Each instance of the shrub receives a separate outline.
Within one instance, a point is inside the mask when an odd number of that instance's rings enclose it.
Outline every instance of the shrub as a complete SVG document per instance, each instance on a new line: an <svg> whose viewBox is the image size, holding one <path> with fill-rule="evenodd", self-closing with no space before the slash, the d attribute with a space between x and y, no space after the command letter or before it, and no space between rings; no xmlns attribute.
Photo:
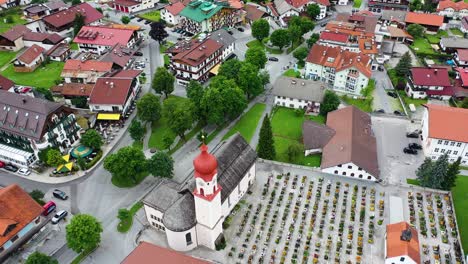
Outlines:
<svg viewBox="0 0 468 264"><path fill-rule="evenodd" d="M223 235L221 234L215 242L215 247L217 251L222 250L226 247L226 241Z"/></svg>
<svg viewBox="0 0 468 264"><path fill-rule="evenodd" d="M86 167L88 168L86 169L89 169L95 165L102 157L103 153L101 149L96 155L94 159L89 162Z"/></svg>

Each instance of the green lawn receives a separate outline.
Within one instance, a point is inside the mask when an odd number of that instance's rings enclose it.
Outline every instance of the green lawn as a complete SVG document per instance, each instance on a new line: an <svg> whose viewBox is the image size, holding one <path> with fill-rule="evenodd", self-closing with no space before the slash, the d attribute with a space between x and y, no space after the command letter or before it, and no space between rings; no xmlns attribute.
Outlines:
<svg viewBox="0 0 468 264"><path fill-rule="evenodd" d="M435 54L435 52L432 47L431 45L426 38L415 38L413 44L411 45L417 53L424 53Z"/></svg>
<svg viewBox="0 0 468 264"><path fill-rule="evenodd" d="M15 58L17 54L17 52L4 51L0 51L0 68L2 67L9 62Z"/></svg>
<svg viewBox="0 0 468 264"><path fill-rule="evenodd" d="M321 115L315 115L317 116L311 115L309 116L308 116L310 120L311 120L317 123L321 124L325 124L325 117Z"/></svg>
<svg viewBox="0 0 468 264"><path fill-rule="evenodd" d="M355 99L349 96L345 95L346 96L342 96L341 98L345 103L349 105L353 105L365 112L372 112L372 101L373 101L371 97L370 98L362 99Z"/></svg>
<svg viewBox="0 0 468 264"><path fill-rule="evenodd" d="M7 31L12 27L19 24L26 24L27 20L22 19L23 13L22 15L22 11L19 7L17 8L13 8L6 11L1 12L0 21L0 33L6 32ZM13 23L6 23L5 20L7 17L11 17L12 21L11 22Z"/></svg>
<svg viewBox="0 0 468 264"><path fill-rule="evenodd" d="M175 152L181 147L189 140L199 133L202 129L204 127L200 124L197 124L191 131L186 134L185 135L186 141L180 139L174 148L173 148L167 153L171 154Z"/></svg>
<svg viewBox="0 0 468 264"><path fill-rule="evenodd" d="M242 135L247 142L250 142L253 136L259 122L262 116L266 106L265 104L257 103L250 110L244 114L232 128L224 135L223 140L227 139L238 131Z"/></svg>
<svg viewBox="0 0 468 264"><path fill-rule="evenodd" d="M452 193L455 211L458 224L458 228L459 228L462 246L465 252L468 252L468 191L467 193L468 187L468 176L458 176L456 182L456 186L452 188Z"/></svg>
<svg viewBox="0 0 468 264"><path fill-rule="evenodd" d="M282 54L283 52L283 51L279 49L269 48L269 47L264 45L263 43L258 40L252 40L246 44L248 48L253 47L258 47L265 48L267 52L274 54Z"/></svg>
<svg viewBox="0 0 468 264"><path fill-rule="evenodd" d="M164 53L168 48L174 45L174 43L167 41L165 43L161 44L159 50L160 48L160 53Z"/></svg>
<svg viewBox="0 0 468 264"><path fill-rule="evenodd" d="M420 184L418 179L406 179L407 184L415 185L419 186Z"/></svg>
<svg viewBox="0 0 468 264"><path fill-rule="evenodd" d="M362 0L354 0L353 7L356 8L360 8L362 3Z"/></svg>
<svg viewBox="0 0 468 264"><path fill-rule="evenodd" d="M294 69L290 69L286 70L283 74L283 76L291 77L300 78L301 75L299 71L295 71Z"/></svg>
<svg viewBox="0 0 468 264"><path fill-rule="evenodd" d="M144 180L149 174L148 172L143 172L139 174L138 173L135 177L136 179L136 183L129 179L121 180L118 179L114 177L111 178L111 181L114 186L121 188L128 188L136 186Z"/></svg>
<svg viewBox="0 0 468 264"><path fill-rule="evenodd" d="M428 100L426 99L415 99L408 97L404 90L399 90L398 92L405 103L406 105L413 104L417 107L421 106L422 104L426 104Z"/></svg>
<svg viewBox="0 0 468 264"><path fill-rule="evenodd" d="M464 35L464 34L460 29L456 28L451 28L450 30L452 34L463 37Z"/></svg>
<svg viewBox="0 0 468 264"><path fill-rule="evenodd" d="M436 34L425 34L426 39L428 40L430 44L438 44L440 42L440 38L442 37L446 37L448 36L448 32L443 30L439 30Z"/></svg>
<svg viewBox="0 0 468 264"><path fill-rule="evenodd" d="M57 62L53 61L55 62L51 62L44 67L40 66L33 72L24 73L16 72L14 70L13 65L8 66L8 68L3 71L2 75L10 79L14 82L19 85L31 86L36 87L49 88L56 85L55 81L60 79L60 75L62 71L64 64L63 62Z"/></svg>
<svg viewBox="0 0 468 264"><path fill-rule="evenodd" d="M143 142L141 141L134 141L132 145L134 147L141 150L143 149Z"/></svg>
<svg viewBox="0 0 468 264"><path fill-rule="evenodd" d="M77 43L72 42L70 45L70 49L73 50L79 50L79 47Z"/></svg>
<svg viewBox="0 0 468 264"><path fill-rule="evenodd" d="M152 22L156 22L160 21L161 17L160 15L160 11L152 11L139 15L138 16L147 20L154 21Z"/></svg>
<svg viewBox="0 0 468 264"><path fill-rule="evenodd" d="M120 221L117 227L117 230L121 233L125 233L129 231L133 223L133 216L143 207L143 203L140 201L139 201L132 206L129 211L130 212L130 216L129 217L125 219Z"/></svg>

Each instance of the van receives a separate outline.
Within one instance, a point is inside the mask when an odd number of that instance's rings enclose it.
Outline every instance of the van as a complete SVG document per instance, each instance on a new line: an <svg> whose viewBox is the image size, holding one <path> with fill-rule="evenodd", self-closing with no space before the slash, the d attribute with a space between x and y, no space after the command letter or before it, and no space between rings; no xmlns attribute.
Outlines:
<svg viewBox="0 0 468 264"><path fill-rule="evenodd" d="M43 207L44 211L43 212L43 216L46 216L50 214L50 213L55 211L56 209L56 204L52 201L50 201L46 203Z"/></svg>

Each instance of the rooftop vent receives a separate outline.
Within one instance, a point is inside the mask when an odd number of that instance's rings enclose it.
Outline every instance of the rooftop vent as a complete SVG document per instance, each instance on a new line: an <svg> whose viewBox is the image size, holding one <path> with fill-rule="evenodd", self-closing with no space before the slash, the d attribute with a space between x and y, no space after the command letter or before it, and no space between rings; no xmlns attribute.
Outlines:
<svg viewBox="0 0 468 264"><path fill-rule="evenodd" d="M412 233L410 229L405 229L407 230L403 230L401 235L400 238L403 241L408 241L408 242L410 241L412 237Z"/></svg>

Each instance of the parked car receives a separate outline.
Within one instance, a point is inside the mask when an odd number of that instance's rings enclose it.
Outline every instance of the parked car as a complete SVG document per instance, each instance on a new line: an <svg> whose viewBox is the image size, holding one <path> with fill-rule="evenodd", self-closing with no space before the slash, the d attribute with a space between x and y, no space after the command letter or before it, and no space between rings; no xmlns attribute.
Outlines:
<svg viewBox="0 0 468 264"><path fill-rule="evenodd" d="M407 132L406 137L411 138L418 138L419 136L420 135L416 132Z"/></svg>
<svg viewBox="0 0 468 264"><path fill-rule="evenodd" d="M60 210L62 211L57 212L54 216L51 221L53 223L51 224L56 224L61 220L65 218L68 214L69 213L65 210Z"/></svg>
<svg viewBox="0 0 468 264"><path fill-rule="evenodd" d="M68 195L64 192L58 189L54 189L53 194L53 196L57 198L62 200L66 200L68 199Z"/></svg>
<svg viewBox="0 0 468 264"><path fill-rule="evenodd" d="M12 172L17 172L19 168L11 164L9 164L5 166L4 169Z"/></svg>
<svg viewBox="0 0 468 264"><path fill-rule="evenodd" d="M233 35L233 32L229 30L230 31L226 31L231 35Z"/></svg>
<svg viewBox="0 0 468 264"><path fill-rule="evenodd" d="M324 23L320 24L321 27L325 27L327 24L328 23Z"/></svg>
<svg viewBox="0 0 468 264"><path fill-rule="evenodd" d="M384 71L384 67L382 66L378 66L378 71L383 72Z"/></svg>
<svg viewBox="0 0 468 264"><path fill-rule="evenodd" d="M397 110L395 110L394 113L395 115L402 116L403 114L403 113Z"/></svg>
<svg viewBox="0 0 468 264"><path fill-rule="evenodd" d="M4 162L0 161L0 168L4 168L6 165Z"/></svg>
<svg viewBox="0 0 468 264"><path fill-rule="evenodd" d="M280 60L278 58L274 57L269 57L268 60L271 61L277 62Z"/></svg>
<svg viewBox="0 0 468 264"><path fill-rule="evenodd" d="M18 173L22 175L26 176L30 175L31 171L25 168L22 168L18 170Z"/></svg>
<svg viewBox="0 0 468 264"><path fill-rule="evenodd" d="M375 111L378 113L385 113L384 109L379 109Z"/></svg>
<svg viewBox="0 0 468 264"><path fill-rule="evenodd" d="M149 20L148 20L143 23L146 25L147 25L153 22Z"/></svg>
<svg viewBox="0 0 468 264"><path fill-rule="evenodd" d="M410 143L408 146L409 148L417 150L422 150L422 146L420 144L414 143Z"/></svg>
<svg viewBox="0 0 468 264"><path fill-rule="evenodd" d="M394 98L397 98L398 97L396 93L397 92L389 91L388 90L387 95L388 95Z"/></svg>
<svg viewBox="0 0 468 264"><path fill-rule="evenodd" d="M418 153L418 151L417 150L406 147L403 149L403 151L404 153L413 155L417 155Z"/></svg>
<svg viewBox="0 0 468 264"><path fill-rule="evenodd" d="M242 27L238 27L237 30L241 32L244 32L244 29Z"/></svg>
<svg viewBox="0 0 468 264"><path fill-rule="evenodd" d="M42 214L43 216L47 216L48 215L52 212L56 210L56 204L52 201L50 201L46 203L43 207L44 210Z"/></svg>
<svg viewBox="0 0 468 264"><path fill-rule="evenodd" d="M143 21L143 18L139 18L138 20L137 18L137 22L139 22Z"/></svg>
<svg viewBox="0 0 468 264"><path fill-rule="evenodd" d="M143 56L143 53L139 51L138 51L134 53L134 56Z"/></svg>

